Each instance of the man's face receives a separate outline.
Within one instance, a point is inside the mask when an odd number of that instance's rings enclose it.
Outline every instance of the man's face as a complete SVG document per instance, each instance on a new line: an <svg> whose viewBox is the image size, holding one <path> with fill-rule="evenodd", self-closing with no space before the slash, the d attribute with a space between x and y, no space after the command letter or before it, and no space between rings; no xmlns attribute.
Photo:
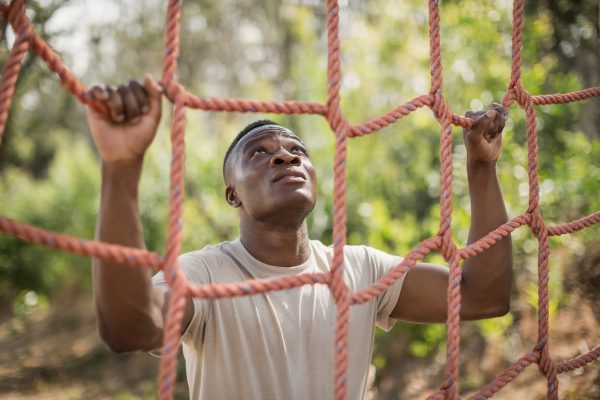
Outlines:
<svg viewBox="0 0 600 400"><path fill-rule="evenodd" d="M270 125L266 125L255 129L242 138L235 147L230 157L226 174L226 195L228 203L235 207L240 207L256 221L294 223L305 218L314 207L316 200L316 174L306 148L299 138L286 128Z"/></svg>

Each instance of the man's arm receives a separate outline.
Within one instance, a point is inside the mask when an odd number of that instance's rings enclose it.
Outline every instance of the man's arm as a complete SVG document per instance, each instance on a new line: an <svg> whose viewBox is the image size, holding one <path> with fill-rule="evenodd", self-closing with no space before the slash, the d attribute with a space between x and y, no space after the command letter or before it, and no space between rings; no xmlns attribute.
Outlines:
<svg viewBox="0 0 600 400"><path fill-rule="evenodd" d="M161 114L161 90L148 76L143 85L133 81L116 89L95 87L89 92L94 98L105 103L111 112L107 117L89 108L88 120L94 140L102 158L102 175L101 200L96 232L96 240L133 247L145 248L138 210L138 189L144 154L154 138ZM160 347L162 339L162 330L167 309L169 289L154 287L151 283L151 272L146 268L134 268L95 258L92 262L92 276L99 330L101 337L114 352L123 352L137 350L152 350ZM187 327L193 313L192 303L188 298L182 327Z"/></svg>
<svg viewBox="0 0 600 400"><path fill-rule="evenodd" d="M467 151L467 168L471 205L471 226L467 243L471 244L507 221L507 215L502 195L496 174L496 164L501 148L501 133L504 127L506 110L496 103L488 112L467 113L467 117L477 120L472 129L462 131ZM511 284L512 280L512 248L510 236L507 236L486 251L465 261L462 270L461 295L461 319L470 320L495 317L505 315L509 310ZM425 323L445 322L447 318L447 301L448 269L438 265L421 263L414 266L407 274L396 306L392 314L393 318L412 322Z"/></svg>

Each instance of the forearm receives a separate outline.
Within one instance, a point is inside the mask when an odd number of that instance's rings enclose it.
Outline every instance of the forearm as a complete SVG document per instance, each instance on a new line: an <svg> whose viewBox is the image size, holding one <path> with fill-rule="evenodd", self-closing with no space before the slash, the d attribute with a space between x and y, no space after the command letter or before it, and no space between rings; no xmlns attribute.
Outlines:
<svg viewBox="0 0 600 400"><path fill-rule="evenodd" d="M92 265L92 276L100 334L107 343L114 351L123 351L153 348L160 340L162 319L161 314L153 304L153 291L150 272L147 268L130 267L99 259L94 259ZM141 248L145 248L138 210L138 186L142 163L142 159L116 165L102 164L102 182L100 211L97 224L96 237L100 241Z"/></svg>
<svg viewBox="0 0 600 400"><path fill-rule="evenodd" d="M463 130L463 137L467 151L467 169L471 207L471 227L468 240L470 245L505 223L508 219L502 195L496 174L496 165L501 149L501 133L505 125L506 111L502 105L494 103L489 111L467 112L466 117L475 121L471 128ZM464 320L471 320L495 317L506 314L509 309L512 274L512 249L510 236L506 236L484 252L465 260L462 270L460 318ZM419 263L408 272L405 278L400 296L392 316L410 321L428 323L446 321L448 312L447 291L449 280L448 269L437 265Z"/></svg>
<svg viewBox="0 0 600 400"><path fill-rule="evenodd" d="M505 314L508 310L512 277L512 248L510 234L485 251L465 261L463 268L463 292L465 311L468 315L471 306L475 310L491 316ZM495 162L485 163L468 162L468 175L471 204L471 227L468 239L469 244L473 243L497 228L507 221L507 214L501 191L496 174L496 167Z"/></svg>

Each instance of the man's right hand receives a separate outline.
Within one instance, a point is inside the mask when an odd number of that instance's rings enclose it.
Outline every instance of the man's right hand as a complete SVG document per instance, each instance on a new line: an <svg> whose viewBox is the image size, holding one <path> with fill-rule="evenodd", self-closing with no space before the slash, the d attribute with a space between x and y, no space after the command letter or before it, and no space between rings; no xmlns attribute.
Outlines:
<svg viewBox="0 0 600 400"><path fill-rule="evenodd" d="M143 85L137 81L132 80L127 85L121 85L116 88L108 86L104 87L94 86L89 92L91 98L105 103L109 110L109 115L102 114L88 107L88 121L94 141L99 151L104 163L111 164L141 160L146 150L154 138L161 116L161 104L162 88L150 77L146 75Z"/></svg>
<svg viewBox="0 0 600 400"><path fill-rule="evenodd" d="M89 93L91 98L105 104L110 112L106 116L88 107L88 121L94 140L102 159L102 178L100 208L95 238L99 241L137 248L145 248L142 228L139 216L138 188L144 154L154 138L161 115L161 102L162 90L150 77L146 77L143 84L133 81L115 88L94 86ZM161 345L169 293L168 289L153 286L151 280L151 270L143 268L127 268L119 263L95 257L92 264L92 277L99 332L106 344L115 352L156 349ZM186 327L193 315L192 301L187 299L182 330Z"/></svg>

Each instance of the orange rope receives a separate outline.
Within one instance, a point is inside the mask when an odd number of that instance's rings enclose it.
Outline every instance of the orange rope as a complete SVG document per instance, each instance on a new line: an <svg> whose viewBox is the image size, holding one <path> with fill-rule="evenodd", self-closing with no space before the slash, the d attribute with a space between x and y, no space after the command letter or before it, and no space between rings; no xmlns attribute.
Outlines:
<svg viewBox="0 0 600 400"><path fill-rule="evenodd" d="M490 397L511 381L529 365L536 363L548 382L547 399L558 399L557 374L581 367L600 358L600 343L588 352L572 359L556 363L549 354L548 283L549 237L575 232L600 222L600 211L574 221L551 227L544 224L539 205L537 123L534 106L574 102L600 96L600 86L562 94L531 95L523 86L521 79L521 56L524 0L514 0L512 47L513 51L511 77L502 103L508 108L515 102L525 111L528 147L529 206L525 213L507 222L474 243L459 249L451 238L452 184L452 141L451 124L470 128L474 121L451 112L443 96L439 0L429 0L429 24L431 79L431 90L374 119L351 126L343 116L340 106L340 89L341 85L339 29L339 6L336 0L326 1L328 49L328 98L326 104L298 101L273 102L237 99L205 98L188 93L176 80L181 0L170 0L168 6L161 82L166 96L175 106L172 124L173 158L170 181L167 251L165 257L143 250L76 238L44 230L0 216L0 230L23 240L65 251L92 257L97 257L132 266L161 268L172 291L164 335L160 377L159 399L172 399L180 328L186 297L218 299L287 289L307 284L327 284L331 290L338 312L334 342L335 350L334 394L336 400L347 398L346 372L348 364L348 327L350 306L373 300L431 251L440 251L449 265L447 364L444 382L431 399L458 399L460 284L460 262L485 250L521 226L528 225L538 240L539 310L538 337L535 347L500 374L491 382L469 398L477 400ZM333 231L334 257L331 272L282 277L274 279L255 279L231 284L201 285L189 283L176 261L181 249L183 200L184 196L185 108L213 111L294 114L317 114L326 118L335 136L334 183L334 220ZM351 294L343 279L343 248L346 242L345 164L347 139L375 132L425 106L432 110L441 128L440 139L441 169L440 229L436 235L421 242L392 270L369 288ZM35 31L25 13L25 0L13 0L8 4L0 0L0 12L18 36L4 65L0 85L0 144L25 52L31 50L43 59L64 85L80 102L106 112L105 104L91 101L86 89L68 69L60 58Z"/></svg>

